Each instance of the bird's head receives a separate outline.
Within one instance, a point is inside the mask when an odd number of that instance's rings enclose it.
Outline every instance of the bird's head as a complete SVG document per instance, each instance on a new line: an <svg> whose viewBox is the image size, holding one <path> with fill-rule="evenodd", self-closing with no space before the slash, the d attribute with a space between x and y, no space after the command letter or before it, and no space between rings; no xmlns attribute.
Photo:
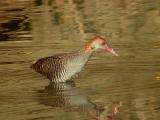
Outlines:
<svg viewBox="0 0 160 120"><path fill-rule="evenodd" d="M84 49L84 52L89 52L93 51L102 50L109 52L116 56L118 56L118 55L109 44L104 38L100 37L95 37L91 39L86 45Z"/></svg>

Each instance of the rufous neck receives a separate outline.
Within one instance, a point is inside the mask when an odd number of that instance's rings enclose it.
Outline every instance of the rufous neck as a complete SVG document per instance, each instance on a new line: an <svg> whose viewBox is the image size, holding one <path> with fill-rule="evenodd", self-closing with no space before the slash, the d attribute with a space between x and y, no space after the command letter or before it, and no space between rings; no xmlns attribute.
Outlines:
<svg viewBox="0 0 160 120"><path fill-rule="evenodd" d="M88 53L92 52L91 48L91 44L89 43L87 43L83 49L84 53Z"/></svg>

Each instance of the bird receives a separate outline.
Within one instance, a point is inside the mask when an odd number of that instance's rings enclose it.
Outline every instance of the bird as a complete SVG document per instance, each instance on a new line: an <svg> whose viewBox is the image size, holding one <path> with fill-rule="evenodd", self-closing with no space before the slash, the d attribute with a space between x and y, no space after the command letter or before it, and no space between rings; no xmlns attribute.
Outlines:
<svg viewBox="0 0 160 120"><path fill-rule="evenodd" d="M31 66L32 69L46 77L51 81L49 82L57 83L66 82L72 80L82 69L86 64L89 59L95 51L102 50L111 53L116 56L118 56L118 55L111 46L106 39L100 36L96 36L96 37L91 38L85 45L82 49L68 53L62 53L56 54L52 56L42 58L38 60L34 63Z"/></svg>

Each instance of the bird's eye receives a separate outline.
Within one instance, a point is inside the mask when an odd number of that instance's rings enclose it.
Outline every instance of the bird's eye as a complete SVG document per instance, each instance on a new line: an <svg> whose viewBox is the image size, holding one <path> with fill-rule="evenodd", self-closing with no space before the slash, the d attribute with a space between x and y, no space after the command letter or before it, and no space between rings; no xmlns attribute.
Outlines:
<svg viewBox="0 0 160 120"><path fill-rule="evenodd" d="M96 48L92 46L91 49L92 49Z"/></svg>
<svg viewBox="0 0 160 120"><path fill-rule="evenodd" d="M105 45L107 43L103 42L102 43L101 45Z"/></svg>

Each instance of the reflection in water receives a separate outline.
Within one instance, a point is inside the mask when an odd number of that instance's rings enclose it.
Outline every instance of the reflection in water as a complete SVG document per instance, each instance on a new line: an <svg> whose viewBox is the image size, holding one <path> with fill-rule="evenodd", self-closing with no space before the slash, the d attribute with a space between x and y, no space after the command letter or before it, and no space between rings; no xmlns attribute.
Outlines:
<svg viewBox="0 0 160 120"><path fill-rule="evenodd" d="M0 0L0 92L0 119L5 120L54 120L81 120L85 120L87 117L79 117L81 116L79 112L75 112L69 115L63 114L63 109L56 109L59 108L64 108L77 111L87 111L91 110L94 112L99 110L97 106L96 102L105 103L102 105L112 106L113 103L117 101L124 101L124 106L125 108L120 117L125 120L159 120L160 116L159 112L160 110L160 81L160 58L160 51L159 46L160 34L160 0ZM65 85L60 85L61 90L60 93L54 85L50 85L43 90L36 92L38 90L43 88L49 82L38 74L33 72L29 73L30 69L31 61L58 53L73 51L80 47L86 40L96 35L101 35L110 40L117 50L120 56L116 58L110 57L109 55L99 54L92 57L90 63L85 67L88 67L79 78L77 82L80 87ZM89 106L87 107L80 107L80 105ZM81 98L81 101L76 100Z"/></svg>
<svg viewBox="0 0 160 120"><path fill-rule="evenodd" d="M67 83L58 83L60 84L51 83L47 86L46 86L44 90L39 90L38 93L38 100L40 104L43 104L47 106L58 107L62 107L66 109L68 111L76 111L89 113L90 112L95 114L98 115L103 111L105 110L104 108L100 107L99 107L90 100L89 97L88 97L82 93L78 87L75 86L77 85L73 82L69 82Z"/></svg>
<svg viewBox="0 0 160 120"><path fill-rule="evenodd" d="M26 15L27 9L24 7L28 5L28 3L27 1L23 1L22 3L14 1L12 2L14 3L9 3L11 2L7 0L5 1L1 1L0 3L1 9L0 7L0 12L4 14L0 14L0 32L0 41L7 41L11 40L12 41L16 40L21 41L30 40L31 38L31 32L30 34L31 26L29 20L29 18L27 14Z"/></svg>
<svg viewBox="0 0 160 120"><path fill-rule="evenodd" d="M106 104L106 106L99 105L92 102L89 97L83 94L73 81L70 81L66 83L56 83L56 84L52 82L47 86L46 86L44 90L39 90L38 93L38 98L39 103L47 106L58 107L63 107L65 110L70 111L84 112L85 113L90 117L97 120L111 120L119 113L119 109L122 105L121 101L120 104L116 105L111 112L110 114L109 111L109 110Z"/></svg>

